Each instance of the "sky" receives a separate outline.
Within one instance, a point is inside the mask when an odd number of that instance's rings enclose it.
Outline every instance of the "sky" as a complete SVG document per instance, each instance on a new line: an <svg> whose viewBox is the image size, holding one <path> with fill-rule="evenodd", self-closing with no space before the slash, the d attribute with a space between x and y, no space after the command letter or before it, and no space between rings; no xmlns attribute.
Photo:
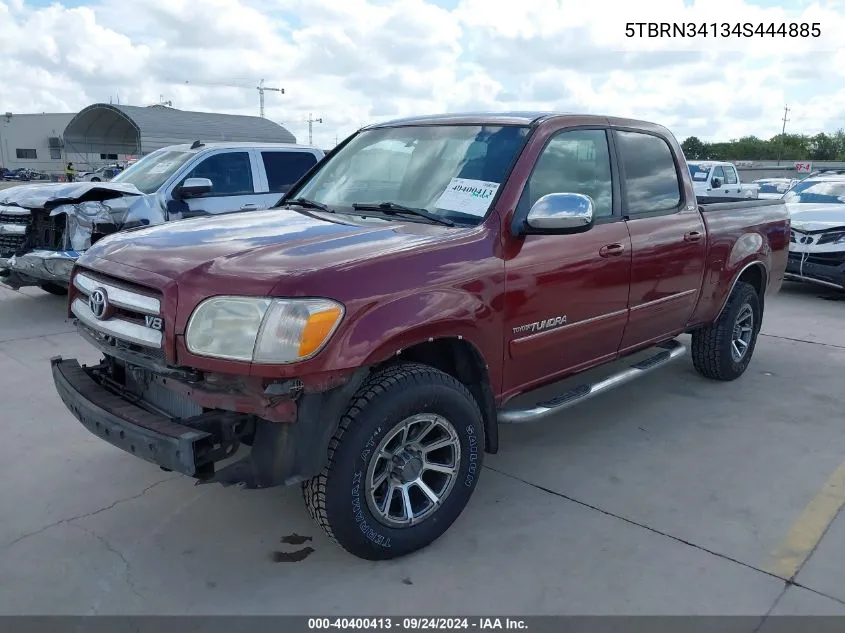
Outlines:
<svg viewBox="0 0 845 633"><path fill-rule="evenodd" d="M631 117L664 124L680 139L693 135L710 142L752 135L768 138L780 132L785 105L789 105L787 132L813 134L845 127L845 0L544 0L0 0L0 112L73 112L98 101L147 106L164 100L181 109L258 115L258 81L286 92L265 92L266 116L290 129L300 142L308 142L308 116L323 120L313 125L313 143L328 148L363 125L406 115L487 110L552 110ZM820 37L626 37L626 24L636 22L743 24L817 23Z"/></svg>

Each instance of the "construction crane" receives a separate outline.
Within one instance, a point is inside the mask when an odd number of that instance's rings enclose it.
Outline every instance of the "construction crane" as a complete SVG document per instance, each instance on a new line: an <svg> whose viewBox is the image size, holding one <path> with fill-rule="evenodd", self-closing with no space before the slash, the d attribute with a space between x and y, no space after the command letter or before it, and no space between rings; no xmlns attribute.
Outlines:
<svg viewBox="0 0 845 633"><path fill-rule="evenodd" d="M311 113L310 113L307 121L308 125L309 145L311 145L313 141L313 123L323 123L323 119L321 118L314 119Z"/></svg>
<svg viewBox="0 0 845 633"><path fill-rule="evenodd" d="M253 88L259 91L260 117L264 118L265 114L265 91L272 91L284 94L285 90L282 88L264 86L264 79L261 79L258 85ZM253 89L252 87L244 85L240 85L220 83L205 82L197 83L186 80L181 82L175 82L183 85L205 87L219 87L245 89Z"/></svg>

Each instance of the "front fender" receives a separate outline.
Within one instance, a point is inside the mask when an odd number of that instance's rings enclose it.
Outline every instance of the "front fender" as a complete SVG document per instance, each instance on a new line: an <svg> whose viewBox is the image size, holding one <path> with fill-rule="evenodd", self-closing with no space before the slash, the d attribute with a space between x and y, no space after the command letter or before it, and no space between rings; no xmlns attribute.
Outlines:
<svg viewBox="0 0 845 633"><path fill-rule="evenodd" d="M463 338L475 346L486 362L494 358L501 358L501 319L480 297L459 290L441 289L414 293L376 304L355 316L353 323L333 346L343 358L343 364L348 367L368 366L382 362L413 345L430 340L445 338Z"/></svg>

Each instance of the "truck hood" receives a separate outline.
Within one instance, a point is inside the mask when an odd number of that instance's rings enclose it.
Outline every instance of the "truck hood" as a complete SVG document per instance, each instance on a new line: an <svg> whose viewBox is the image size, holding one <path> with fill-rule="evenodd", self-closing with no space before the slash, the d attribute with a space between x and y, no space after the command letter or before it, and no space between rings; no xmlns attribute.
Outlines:
<svg viewBox="0 0 845 633"><path fill-rule="evenodd" d="M823 231L828 229L845 227L845 204L837 203L787 203L786 206L790 216L792 228L800 231L807 232Z"/></svg>
<svg viewBox="0 0 845 633"><path fill-rule="evenodd" d="M282 277L338 267L441 240L452 231L437 226L394 220L369 224L348 223L346 216L326 218L289 209L268 210L180 220L152 227L134 229L111 235L95 243L78 262L84 266L89 257L111 261L177 280L189 273L198 273L208 280L219 279L265 288L267 293Z"/></svg>
<svg viewBox="0 0 845 633"><path fill-rule="evenodd" d="M127 196L143 196L142 192L133 185L126 183L81 182L56 183L21 185L16 186L0 191L0 205L17 206L32 209L40 209L51 208L64 204L70 204L85 201L100 201Z"/></svg>

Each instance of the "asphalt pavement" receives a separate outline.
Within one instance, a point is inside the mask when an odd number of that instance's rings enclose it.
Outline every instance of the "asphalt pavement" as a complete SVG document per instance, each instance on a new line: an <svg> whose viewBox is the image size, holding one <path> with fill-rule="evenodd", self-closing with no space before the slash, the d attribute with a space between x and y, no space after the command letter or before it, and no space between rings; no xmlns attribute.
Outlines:
<svg viewBox="0 0 845 633"><path fill-rule="evenodd" d="M454 526L429 548L400 560L375 563L355 559L329 542L307 516L298 488L251 491L195 483L129 456L88 433L67 411L52 388L48 358L58 354L90 363L98 359L65 319L65 300L36 290L0 290L0 403L5 434L0 449L0 614L513 614L751 615L759 618L779 614L845 614L845 519L839 514L845 500L845 426L842 413L845 366L845 303L826 290L789 283L767 303L763 331L747 374L733 383L710 382L696 375L688 357L547 422L502 428L500 454L488 457L476 493Z"/></svg>

